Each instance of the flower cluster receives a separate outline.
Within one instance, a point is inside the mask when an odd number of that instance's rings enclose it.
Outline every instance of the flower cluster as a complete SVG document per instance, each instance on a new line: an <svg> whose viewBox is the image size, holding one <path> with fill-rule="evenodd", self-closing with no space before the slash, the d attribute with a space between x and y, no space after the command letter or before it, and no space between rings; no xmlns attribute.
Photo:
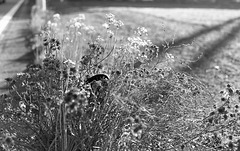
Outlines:
<svg viewBox="0 0 240 151"><path fill-rule="evenodd" d="M148 32L146 28L144 27L138 27L136 32L135 30L135 34L140 35L138 36L143 36L141 35L145 34L147 35L147 31Z"/></svg>
<svg viewBox="0 0 240 151"><path fill-rule="evenodd" d="M239 103L240 105L239 96L239 91L238 89L234 90L232 86L228 84L225 90L224 90L220 92L221 96L220 100L216 102L217 103L213 105L213 108L206 119L207 125L211 126L212 128L211 132L205 135L202 136L197 140L200 141L205 145L211 147L216 148L219 150L224 150L228 148L235 150L239 150L240 148L240 139L239 135L237 135L239 132L238 128L240 125L240 120Z"/></svg>
<svg viewBox="0 0 240 151"><path fill-rule="evenodd" d="M137 140L140 140L143 134L144 129L145 127L141 120L139 116L134 115L125 119L122 129L122 133L119 140L118 145L118 147L120 150L125 148L126 149L132 143Z"/></svg>
<svg viewBox="0 0 240 151"><path fill-rule="evenodd" d="M14 140L13 139L14 136L10 136L10 134L8 133L4 134L3 132L4 132L1 128L0 135L0 149L3 150L9 150L13 149L13 148L15 144Z"/></svg>
<svg viewBox="0 0 240 151"><path fill-rule="evenodd" d="M107 25L106 23L102 25L104 26L104 27L108 29L110 25L114 25L117 29L118 28L124 25L122 21L120 20L118 20L114 17L116 16L110 13L105 15L107 16L106 17L108 21Z"/></svg>
<svg viewBox="0 0 240 151"><path fill-rule="evenodd" d="M64 98L64 102L66 105L66 107L69 113L76 111L81 107L85 108L88 104L88 99L90 96L90 92L83 89L79 90L81 89L75 88L73 88L67 92Z"/></svg>
<svg viewBox="0 0 240 151"><path fill-rule="evenodd" d="M125 120L125 124L126 123L123 128L123 136L126 132L130 132L133 137L137 139L141 139L143 131L144 126L143 125L139 116L132 116L134 117L130 117Z"/></svg>
<svg viewBox="0 0 240 151"><path fill-rule="evenodd" d="M53 70L58 71L60 68L60 61L59 60L52 57L48 57L44 59L43 62L43 67L48 70Z"/></svg>
<svg viewBox="0 0 240 151"><path fill-rule="evenodd" d="M79 34L77 35L82 35L83 31L85 31L89 33L95 32L95 30L93 26L87 25L84 23L85 17L85 15L84 14L80 14L74 18L73 18L67 23L69 24L68 27L72 32L76 32Z"/></svg>
<svg viewBox="0 0 240 151"><path fill-rule="evenodd" d="M52 17L52 21L49 20L47 23L47 28L51 28L53 30L54 28L54 31L57 27L58 28L60 20L61 20L61 18L60 14L54 14Z"/></svg>

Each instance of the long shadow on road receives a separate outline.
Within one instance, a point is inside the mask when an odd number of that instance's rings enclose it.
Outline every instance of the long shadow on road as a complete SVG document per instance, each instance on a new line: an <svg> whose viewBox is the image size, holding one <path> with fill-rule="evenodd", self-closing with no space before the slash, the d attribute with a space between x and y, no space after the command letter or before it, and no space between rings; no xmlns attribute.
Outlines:
<svg viewBox="0 0 240 151"><path fill-rule="evenodd" d="M214 31L221 31L225 27L232 24L231 28L229 29L227 33L218 38L215 40L211 43L207 44L207 46L203 48L203 47L199 49L199 52L201 52L201 57L197 56L193 59L198 58L198 60L190 63L186 68L186 66L180 69L182 71L186 72L190 72L195 70L202 66L202 65L207 63L210 59L230 42L239 34L240 30L240 17L238 17L233 19L232 19L225 22L221 24L211 27L200 30L194 33L189 36L181 38L182 39L175 40L175 44L174 45L176 46L188 43L190 43L196 38L203 36L210 33ZM157 44L160 46L163 44ZM160 52L161 55L164 52Z"/></svg>
<svg viewBox="0 0 240 151"><path fill-rule="evenodd" d="M227 29L227 31L219 37L220 36L215 36L217 40L213 40L213 42L210 42L206 44L202 44L205 46L200 48L198 51L202 54L199 58L199 52L193 59L194 61L189 63L183 67L177 69L181 71L190 73L190 72L195 70L202 66L204 64L206 65L211 58L212 57L217 53L220 51L239 34L240 30L240 17L236 17L238 18L231 19L221 24L203 29L195 32L192 34L186 37L181 38L174 41L174 46L179 46L192 43L194 40L200 37L205 36L210 33L216 31L226 30L225 28L228 26L233 25L231 28ZM161 57L164 52L163 50L159 52L159 57L160 55ZM156 44L160 47L162 47L163 42L159 44ZM170 51L174 50L173 48L172 50L168 50Z"/></svg>
<svg viewBox="0 0 240 151"><path fill-rule="evenodd" d="M186 37L181 38L174 41L174 45L177 46L179 45L192 43L193 40L199 37L209 33L213 31L221 30L222 28L228 25L232 24L238 20L240 19L240 17L236 17L238 18L234 18L226 21L221 24L205 28L201 30L195 32ZM160 46L163 44L157 44Z"/></svg>

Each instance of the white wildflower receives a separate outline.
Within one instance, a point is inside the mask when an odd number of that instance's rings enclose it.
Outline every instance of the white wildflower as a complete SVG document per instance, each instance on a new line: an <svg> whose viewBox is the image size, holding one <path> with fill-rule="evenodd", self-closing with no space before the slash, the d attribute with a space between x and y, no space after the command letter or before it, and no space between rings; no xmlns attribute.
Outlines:
<svg viewBox="0 0 240 151"><path fill-rule="evenodd" d="M174 59L174 56L172 54L168 53L166 53L166 58L169 59Z"/></svg>
<svg viewBox="0 0 240 151"><path fill-rule="evenodd" d="M107 32L110 38L112 38L113 35L114 37L114 32L110 30L107 30Z"/></svg>
<svg viewBox="0 0 240 151"><path fill-rule="evenodd" d="M24 112L26 110L26 106L24 102L22 101L19 102L19 106Z"/></svg>
<svg viewBox="0 0 240 151"><path fill-rule="evenodd" d="M124 23L120 20L119 19L118 23L120 27L124 25Z"/></svg>
<svg viewBox="0 0 240 151"><path fill-rule="evenodd" d="M115 15L114 15L110 13L111 14L106 14L106 18L108 19L109 24L113 24L117 22L115 18Z"/></svg>
<svg viewBox="0 0 240 151"><path fill-rule="evenodd" d="M64 64L66 64L75 65L76 63L69 59L65 61L64 60Z"/></svg>
<svg viewBox="0 0 240 151"><path fill-rule="evenodd" d="M83 29L87 31L94 31L94 27L92 26L84 26Z"/></svg>
<svg viewBox="0 0 240 151"><path fill-rule="evenodd" d="M114 26L118 28L124 25L122 21L120 20L116 21L118 20L114 20L113 22Z"/></svg>
<svg viewBox="0 0 240 151"><path fill-rule="evenodd" d="M138 27L136 32L135 30L135 34L136 34L140 36L144 35L143 34L147 35L147 29L144 27L139 27Z"/></svg>
<svg viewBox="0 0 240 151"><path fill-rule="evenodd" d="M99 42L103 42L105 40L100 36L98 36L96 40Z"/></svg>
<svg viewBox="0 0 240 151"><path fill-rule="evenodd" d="M78 22L78 18L77 17L70 19L70 21L68 22L73 23Z"/></svg>
<svg viewBox="0 0 240 151"><path fill-rule="evenodd" d="M48 21L47 24L48 27L50 27L52 23L51 21Z"/></svg>
<svg viewBox="0 0 240 151"><path fill-rule="evenodd" d="M149 45L153 45L152 41L150 40L146 40L147 44Z"/></svg>
<svg viewBox="0 0 240 151"><path fill-rule="evenodd" d="M72 24L68 27L71 28L73 29L75 26Z"/></svg>
<svg viewBox="0 0 240 151"><path fill-rule="evenodd" d="M144 27L138 27L138 30L142 33L144 34L148 32L146 28Z"/></svg>
<svg viewBox="0 0 240 151"><path fill-rule="evenodd" d="M74 26L77 28L79 28L83 25L79 22L75 22Z"/></svg>
<svg viewBox="0 0 240 151"><path fill-rule="evenodd" d="M128 41L131 43L129 44L135 47L141 46L145 46L148 45L148 41L143 40L139 37L128 37Z"/></svg>
<svg viewBox="0 0 240 151"><path fill-rule="evenodd" d="M88 26L89 28L89 30L93 30L96 29L92 26Z"/></svg>
<svg viewBox="0 0 240 151"><path fill-rule="evenodd" d="M174 56L172 54L168 53L166 53L166 57L169 61L174 62L175 60L174 61Z"/></svg>
<svg viewBox="0 0 240 151"><path fill-rule="evenodd" d="M106 14L106 18L108 19L115 18L115 15L114 15L110 13L108 14Z"/></svg>
<svg viewBox="0 0 240 151"><path fill-rule="evenodd" d="M60 14L54 14L53 17L54 21L59 21L60 19Z"/></svg>
<svg viewBox="0 0 240 151"><path fill-rule="evenodd" d="M57 27L57 23L51 23L50 27L52 27L56 28Z"/></svg>
<svg viewBox="0 0 240 151"><path fill-rule="evenodd" d="M110 27L109 24L105 23L101 25L103 26L103 27L107 29L111 28Z"/></svg>
<svg viewBox="0 0 240 151"><path fill-rule="evenodd" d="M85 15L83 14L79 14L78 17L79 20L85 20Z"/></svg>
<svg viewBox="0 0 240 151"><path fill-rule="evenodd" d="M18 75L16 76L22 76L26 74L21 72L16 74Z"/></svg>

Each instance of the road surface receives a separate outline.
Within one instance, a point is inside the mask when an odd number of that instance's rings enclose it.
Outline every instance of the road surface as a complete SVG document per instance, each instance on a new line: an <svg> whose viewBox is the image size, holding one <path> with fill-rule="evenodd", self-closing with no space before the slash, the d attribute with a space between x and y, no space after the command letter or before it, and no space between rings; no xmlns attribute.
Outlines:
<svg viewBox="0 0 240 151"><path fill-rule="evenodd" d="M26 67L26 65L32 62L34 57L28 45L31 32L29 27L31 6L32 6L34 1L32 0L25 0L24 2L13 17L12 19L7 26L7 28L1 33L0 46L0 94L7 92L5 78L11 77L12 79L16 74L16 73L24 71ZM0 5L0 20L13 6L19 1L15 0L7 0L6 3Z"/></svg>

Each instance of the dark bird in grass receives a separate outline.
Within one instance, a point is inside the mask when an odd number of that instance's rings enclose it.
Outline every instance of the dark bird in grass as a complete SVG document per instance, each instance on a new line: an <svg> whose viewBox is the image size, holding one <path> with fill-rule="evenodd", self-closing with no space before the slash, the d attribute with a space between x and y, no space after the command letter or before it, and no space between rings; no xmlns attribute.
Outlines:
<svg viewBox="0 0 240 151"><path fill-rule="evenodd" d="M107 80L109 80L109 77L105 74L97 74L89 78L86 78L88 79L84 82L87 84L88 84L94 81L100 81L104 79Z"/></svg>

